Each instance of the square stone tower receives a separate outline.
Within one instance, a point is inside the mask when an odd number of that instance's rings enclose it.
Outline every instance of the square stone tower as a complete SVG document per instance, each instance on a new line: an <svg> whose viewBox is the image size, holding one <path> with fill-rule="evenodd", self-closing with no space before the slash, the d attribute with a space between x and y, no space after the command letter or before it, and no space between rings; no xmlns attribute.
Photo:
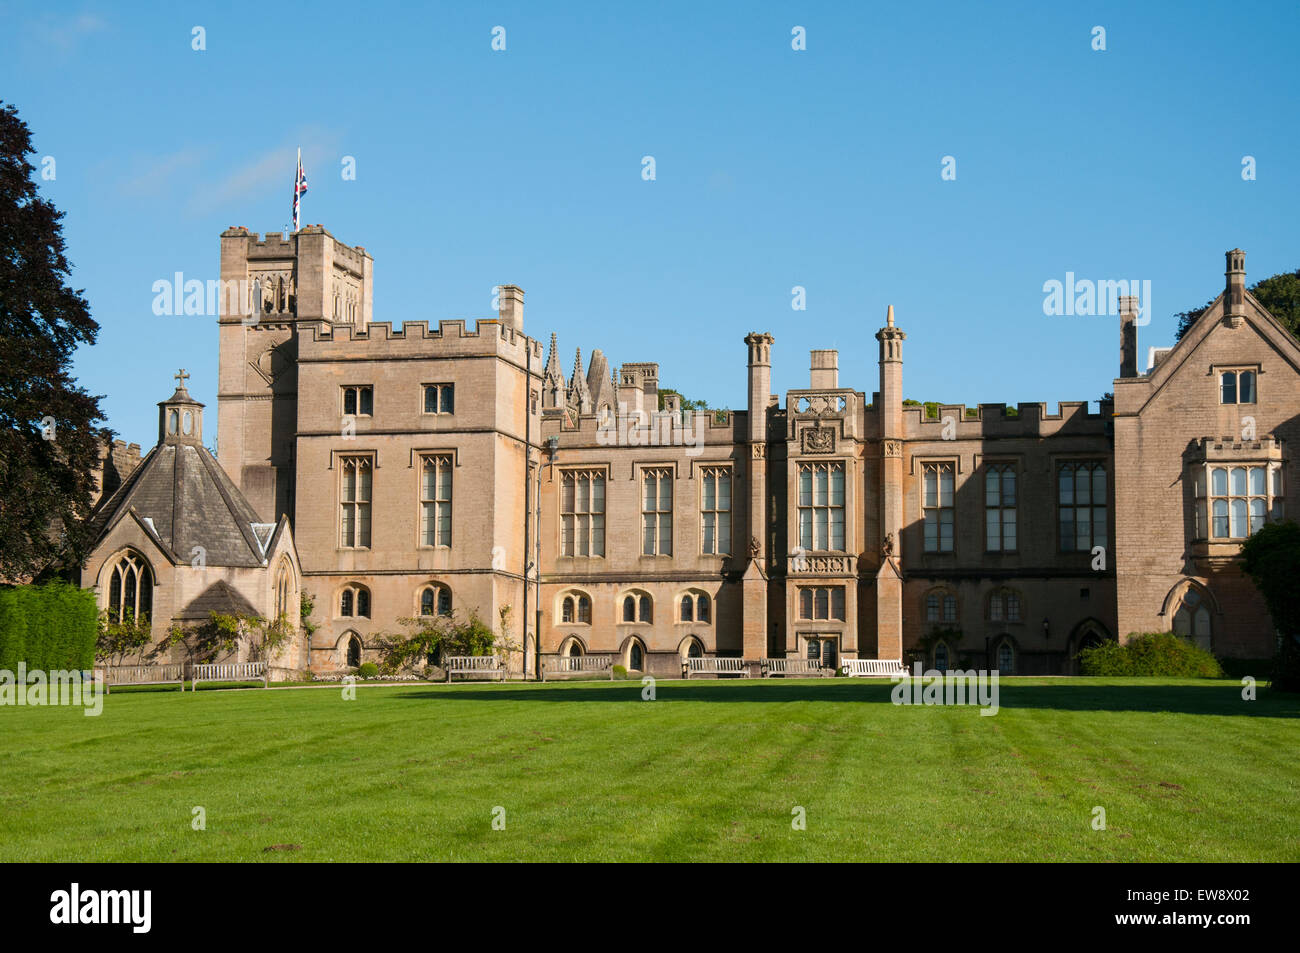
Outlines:
<svg viewBox="0 0 1300 953"><path fill-rule="evenodd" d="M364 331L372 320L373 260L362 247L346 246L317 224L286 236L274 232L261 237L240 226L222 232L220 273L225 297L220 318L220 377L218 391L219 461L263 519L272 523L284 514L292 517L294 489L293 462L297 422L297 338L301 328L346 325Z"/></svg>

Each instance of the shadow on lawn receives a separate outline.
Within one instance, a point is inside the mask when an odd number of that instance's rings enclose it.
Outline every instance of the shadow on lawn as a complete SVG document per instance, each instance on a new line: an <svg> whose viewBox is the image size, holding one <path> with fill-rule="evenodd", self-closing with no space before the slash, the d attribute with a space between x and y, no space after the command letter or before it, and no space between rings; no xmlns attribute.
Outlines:
<svg viewBox="0 0 1300 953"><path fill-rule="evenodd" d="M1215 682L1168 685L1123 685L1070 682L1057 684L1019 684L1012 680L1001 680L998 699L1002 709L1050 709L1072 711L1128 711L1289 718L1300 718L1300 696L1279 694L1260 685L1257 701L1243 701L1240 682ZM728 679L703 682L661 681L657 683L657 701L727 703L857 702L891 704L892 683L884 681L863 682L843 680L805 681ZM557 702L640 702L642 687L638 680L608 683L556 683L507 686L488 683L471 686L461 683L455 686L401 694L403 699L472 702L484 701Z"/></svg>

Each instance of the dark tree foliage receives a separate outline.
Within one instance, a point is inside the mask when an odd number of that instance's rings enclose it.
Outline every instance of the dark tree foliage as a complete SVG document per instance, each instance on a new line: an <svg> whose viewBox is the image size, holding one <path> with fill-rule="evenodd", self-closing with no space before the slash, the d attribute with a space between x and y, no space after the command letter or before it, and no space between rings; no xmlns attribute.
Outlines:
<svg viewBox="0 0 1300 953"><path fill-rule="evenodd" d="M1293 273L1280 273L1264 279L1248 289L1257 300L1295 336L1300 337L1300 269ZM1179 341L1195 322L1214 302L1210 301L1200 308L1175 314L1178 319L1177 338Z"/></svg>
<svg viewBox="0 0 1300 953"><path fill-rule="evenodd" d="M671 388L660 388L658 391L658 410L662 411L665 407L665 396L675 394L681 398L681 410L686 411L691 411L696 410L705 411L709 409L705 400L695 400L687 398L678 391Z"/></svg>
<svg viewBox="0 0 1300 953"><path fill-rule="evenodd" d="M82 293L67 286L70 268L61 231L62 213L38 195L34 167L27 157L33 153L30 131L13 107L0 103L0 578L19 579L78 562L84 553L91 495L103 442L112 435L103 427L98 397L91 397L72 380L70 364L76 346L94 343L98 330Z"/></svg>
<svg viewBox="0 0 1300 953"><path fill-rule="evenodd" d="M1288 520L1283 523L1267 523L1243 543L1241 549L1242 569L1253 581L1263 597L1279 637L1274 684L1286 691L1300 691L1300 584L1300 525Z"/></svg>

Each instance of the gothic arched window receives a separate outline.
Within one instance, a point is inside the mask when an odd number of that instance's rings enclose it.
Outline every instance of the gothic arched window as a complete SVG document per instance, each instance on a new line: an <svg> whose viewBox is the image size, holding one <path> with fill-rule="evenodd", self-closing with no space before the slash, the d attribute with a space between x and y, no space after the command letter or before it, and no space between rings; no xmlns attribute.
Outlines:
<svg viewBox="0 0 1300 953"><path fill-rule="evenodd" d="M346 587L342 590L340 597L340 616L347 617L355 616L369 618L371 613L370 594L368 589L363 586L353 584Z"/></svg>
<svg viewBox="0 0 1300 953"><path fill-rule="evenodd" d="M452 615L450 590L446 586L438 585L426 586L421 592L420 603L420 615L425 616L436 616L448 617Z"/></svg>
<svg viewBox="0 0 1300 953"><path fill-rule="evenodd" d="M280 568L277 577L275 595L275 615L277 620L283 617L289 618L291 610L291 597L293 586L293 575L291 562L286 558L281 560Z"/></svg>
<svg viewBox="0 0 1300 953"><path fill-rule="evenodd" d="M649 623L653 621L653 605L651 597L646 592L636 591L626 595L623 601L623 622L628 623L632 622Z"/></svg>
<svg viewBox="0 0 1300 953"><path fill-rule="evenodd" d="M132 550L120 556L114 564L109 577L107 610L111 621L119 622L149 618L152 608L153 583L149 567L142 557Z"/></svg>

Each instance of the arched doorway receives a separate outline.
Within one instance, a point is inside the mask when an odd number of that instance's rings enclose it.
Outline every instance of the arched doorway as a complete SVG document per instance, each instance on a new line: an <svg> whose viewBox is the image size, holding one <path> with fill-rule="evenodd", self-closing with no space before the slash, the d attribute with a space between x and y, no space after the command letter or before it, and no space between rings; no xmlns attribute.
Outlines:
<svg viewBox="0 0 1300 953"><path fill-rule="evenodd" d="M1109 631L1102 623L1095 619L1086 619L1076 626L1069 639L1067 652L1068 656L1067 663L1068 674L1079 674L1080 670L1078 654L1086 649L1098 647L1111 639Z"/></svg>
<svg viewBox="0 0 1300 953"><path fill-rule="evenodd" d="M627 650L627 668L631 671L644 671L645 665L645 650L640 640L633 638L630 643Z"/></svg>
<svg viewBox="0 0 1300 953"><path fill-rule="evenodd" d="M934 669L940 672L948 672L950 661L948 644L941 640L935 644L933 651L933 665Z"/></svg>
<svg viewBox="0 0 1300 953"><path fill-rule="evenodd" d="M1009 637L1004 637L997 645L994 657L997 671L1002 675L1011 675L1015 673L1015 667L1016 656L1015 647Z"/></svg>
<svg viewBox="0 0 1300 953"><path fill-rule="evenodd" d="M1172 631L1186 639L1193 641L1200 647L1208 651L1212 649L1212 624L1208 601L1198 588L1189 585L1182 594L1173 616Z"/></svg>
<svg viewBox="0 0 1300 953"><path fill-rule="evenodd" d="M346 663L348 667L355 668L361 666L362 650L362 644L358 636L354 634L348 637L346 653Z"/></svg>

